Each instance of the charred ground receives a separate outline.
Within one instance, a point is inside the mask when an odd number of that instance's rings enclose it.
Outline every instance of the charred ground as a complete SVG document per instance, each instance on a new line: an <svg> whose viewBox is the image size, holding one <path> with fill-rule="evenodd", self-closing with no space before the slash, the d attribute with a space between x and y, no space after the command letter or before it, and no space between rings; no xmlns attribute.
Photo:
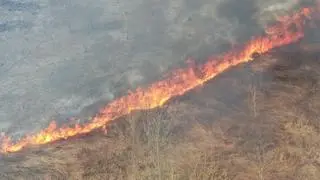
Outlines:
<svg viewBox="0 0 320 180"><path fill-rule="evenodd" d="M135 112L112 123L107 129L108 133L96 132L84 137L78 137L44 146L30 148L18 153L1 156L0 173L1 179L172 179L288 179L320 179L320 126L319 122L320 94L319 83L320 53L298 49L289 51L284 49L260 56L252 64L244 64L228 71L201 87L196 89L182 97L178 97L163 107L149 111Z"/></svg>

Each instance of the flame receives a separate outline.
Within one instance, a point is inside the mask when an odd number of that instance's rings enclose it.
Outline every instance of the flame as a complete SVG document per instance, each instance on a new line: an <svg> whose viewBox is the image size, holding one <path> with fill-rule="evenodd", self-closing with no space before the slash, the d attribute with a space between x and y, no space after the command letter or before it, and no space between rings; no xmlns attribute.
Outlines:
<svg viewBox="0 0 320 180"><path fill-rule="evenodd" d="M1 153L15 152L20 150L27 146L45 144L59 140L66 139L70 137L91 132L96 129L105 127L107 123L120 117L126 115L135 110L143 110L155 108L164 105L167 101L173 97L181 95L213 78L227 69L236 65L253 60L251 56L256 53L264 53L274 48L294 42L304 37L303 28L305 21L311 13L311 9L304 8L293 15L281 17L276 25L266 28L266 35L254 38L250 41L241 49L235 49L217 57L209 57L207 63L199 66L179 69L173 72L170 78L152 84L146 88L139 88L135 91L127 95L115 100L102 109L100 113L87 123L82 125L77 124L71 127L62 127L58 128L55 122L51 122L47 128L33 135L27 135L14 143L9 137L3 137L0 146Z"/></svg>

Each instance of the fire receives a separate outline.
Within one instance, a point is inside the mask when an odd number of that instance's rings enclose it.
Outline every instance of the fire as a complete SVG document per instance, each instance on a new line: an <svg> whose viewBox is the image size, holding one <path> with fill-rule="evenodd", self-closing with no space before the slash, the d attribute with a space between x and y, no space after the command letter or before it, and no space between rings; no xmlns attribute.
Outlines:
<svg viewBox="0 0 320 180"><path fill-rule="evenodd" d="M56 122L51 122L47 128L33 135L28 135L15 142L11 141L10 137L3 137L0 147L1 153L15 152L20 150L27 146L45 144L59 140L66 139L70 137L91 132L96 129L105 127L107 123L120 117L126 115L135 110L143 110L155 108L164 105L167 101L173 97L181 95L213 78L228 69L241 63L252 61L252 56L256 53L265 53L273 48L292 43L300 39L304 36L303 29L306 20L311 13L311 9L305 8L293 15L279 18L279 22L275 25L266 29L266 35L254 38L241 49L235 49L217 57L209 57L207 63L199 66L179 69L173 72L171 77L157 82L146 88L139 88L135 91L127 95L115 100L102 109L100 113L87 123L82 125L78 124L72 127L57 127Z"/></svg>

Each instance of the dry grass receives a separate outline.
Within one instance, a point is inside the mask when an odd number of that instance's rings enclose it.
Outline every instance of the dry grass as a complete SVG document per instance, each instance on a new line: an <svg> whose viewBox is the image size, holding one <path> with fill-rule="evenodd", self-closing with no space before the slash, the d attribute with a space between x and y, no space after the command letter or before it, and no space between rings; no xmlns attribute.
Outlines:
<svg viewBox="0 0 320 180"><path fill-rule="evenodd" d="M23 152L1 157L0 168L0 179L73 179L80 180L101 179L160 180L164 179L175 180L206 180L271 180L275 179L282 180L316 180L320 178L320 118L319 63L317 55L306 55L295 58L280 56L275 64L266 66L258 71L247 73L248 69L244 67L232 70L226 74L219 77L205 86L161 108L143 112L136 112L111 124L107 134L96 132L84 137L79 137L63 142L59 142L43 147L36 147L28 149ZM260 63L258 59L256 68Z"/></svg>

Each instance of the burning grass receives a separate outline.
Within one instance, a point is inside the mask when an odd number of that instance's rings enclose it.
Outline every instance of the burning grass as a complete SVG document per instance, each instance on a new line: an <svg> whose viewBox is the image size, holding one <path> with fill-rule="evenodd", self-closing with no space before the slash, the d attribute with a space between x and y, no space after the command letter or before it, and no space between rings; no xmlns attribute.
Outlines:
<svg viewBox="0 0 320 180"><path fill-rule="evenodd" d="M156 82L145 88L139 88L135 91L127 95L114 100L101 110L99 114L95 116L92 120L84 124L77 124L72 127L67 126L57 127L55 122L50 123L48 127L33 135L27 135L14 143L8 136L3 137L1 142L0 151L4 153L16 152L28 146L33 145L45 144L72 137L89 133L99 128L103 128L107 123L123 116L127 115L136 110L147 110L163 106L166 102L174 97L183 95L187 92L205 83L232 67L246 62L253 61L253 55L265 53L274 48L289 44L297 41L304 36L304 25L313 13L313 9L309 8L303 8L290 16L285 16L278 18L278 22L274 25L265 29L266 34L261 36L255 37L241 48L232 50L218 57L209 57L205 64L198 66L175 70L169 78Z"/></svg>
<svg viewBox="0 0 320 180"><path fill-rule="evenodd" d="M319 75L320 60L318 55L304 52L295 53L294 57L285 52L267 56L261 56L252 64L230 70L209 83L201 89L197 89L190 93L163 107L147 111L141 111L135 112L112 123L105 134L101 132L93 133L84 137L77 137L69 141L62 141L43 147L35 147L16 153L2 156L0 167L0 179L130 179L219 179L223 180L234 179L238 180L297 179L316 180L320 178L320 155L319 110L320 106ZM266 65L261 63L268 58L274 58L273 64ZM260 63L264 67L258 71L251 70L251 66L259 67Z"/></svg>

